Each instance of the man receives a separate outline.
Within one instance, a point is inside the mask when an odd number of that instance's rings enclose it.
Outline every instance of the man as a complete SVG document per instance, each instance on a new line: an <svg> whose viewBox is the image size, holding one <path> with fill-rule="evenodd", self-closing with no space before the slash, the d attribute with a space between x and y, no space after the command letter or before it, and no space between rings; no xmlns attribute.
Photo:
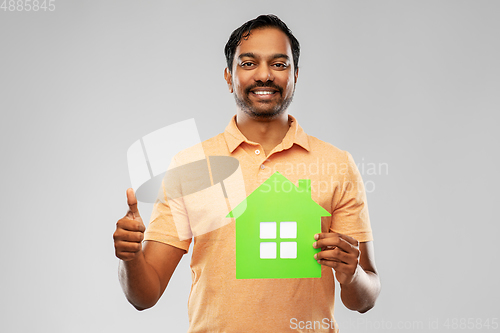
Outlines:
<svg viewBox="0 0 500 333"><path fill-rule="evenodd" d="M311 236L311 246L322 250L314 256L322 268L321 278L297 279L235 279L235 227L233 222L205 234L194 237L191 264L193 283L188 305L190 323L189 332L285 332L292 331L338 332L333 316L334 294L334 274L341 287L341 300L348 309L365 312L373 307L380 290L380 283L375 266L371 232L364 188L358 171L350 154L304 133L293 117L288 115L287 109L292 99L298 77L299 44L285 24L274 15L262 15L234 31L225 47L227 65L224 74L229 90L236 100L237 112L224 132L202 144L206 156L223 155L236 157L241 165L247 196L270 176L269 170L278 171L295 184L300 179L312 179L312 198L332 215L321 219L322 232ZM119 275L123 289L129 301L139 310L151 307L159 300L183 254L187 252L192 239L182 240L177 235L168 200L157 202L147 232L140 217L134 193L128 188L127 197L130 209L126 216L118 221L114 236L116 255L120 258ZM308 172L311 168L298 168L299 163L310 166L317 161L322 161L321 172ZM208 203L200 203L200 210L205 208Z"/></svg>

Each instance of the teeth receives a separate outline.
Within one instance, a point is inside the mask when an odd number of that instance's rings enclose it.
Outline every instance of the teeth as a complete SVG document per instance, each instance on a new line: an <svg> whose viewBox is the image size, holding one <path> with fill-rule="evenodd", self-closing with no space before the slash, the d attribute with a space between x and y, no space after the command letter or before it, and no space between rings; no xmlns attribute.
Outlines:
<svg viewBox="0 0 500 333"><path fill-rule="evenodd" d="M253 93L260 95L271 94L275 93L273 92L275 91L253 91Z"/></svg>

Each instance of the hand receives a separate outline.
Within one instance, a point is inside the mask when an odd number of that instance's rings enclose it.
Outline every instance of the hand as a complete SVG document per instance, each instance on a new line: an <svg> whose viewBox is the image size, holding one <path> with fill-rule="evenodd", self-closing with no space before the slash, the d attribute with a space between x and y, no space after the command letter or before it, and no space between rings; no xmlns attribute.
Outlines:
<svg viewBox="0 0 500 333"><path fill-rule="evenodd" d="M313 245L314 248L321 248L321 251L314 256L319 264L334 268L336 278L341 285L348 284L353 281L360 269L359 262L360 253L359 244L357 240L349 236L337 233L322 233L314 235L316 240Z"/></svg>
<svg viewBox="0 0 500 333"><path fill-rule="evenodd" d="M129 207L129 210L125 216L116 223L116 229L113 235L116 256L121 260L128 261L135 259L138 254L142 249L142 241L144 237L145 226L144 225L137 208L137 201L133 189L127 189L127 199Z"/></svg>

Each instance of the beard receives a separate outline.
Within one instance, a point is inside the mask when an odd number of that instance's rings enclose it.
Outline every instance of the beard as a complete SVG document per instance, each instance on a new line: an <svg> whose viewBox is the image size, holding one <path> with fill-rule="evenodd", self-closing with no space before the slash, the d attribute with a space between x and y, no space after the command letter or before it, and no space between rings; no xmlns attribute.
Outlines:
<svg viewBox="0 0 500 333"><path fill-rule="evenodd" d="M272 120L285 112L291 103L293 99L295 89L293 90L292 95L277 102L271 101L266 101L258 103L265 106L258 106L249 99L250 90L259 87L268 87L276 89L281 96L283 96L283 88L270 82L266 83L257 83L245 89L242 97L238 95L233 87L235 101L238 107L249 116L254 119L261 119Z"/></svg>

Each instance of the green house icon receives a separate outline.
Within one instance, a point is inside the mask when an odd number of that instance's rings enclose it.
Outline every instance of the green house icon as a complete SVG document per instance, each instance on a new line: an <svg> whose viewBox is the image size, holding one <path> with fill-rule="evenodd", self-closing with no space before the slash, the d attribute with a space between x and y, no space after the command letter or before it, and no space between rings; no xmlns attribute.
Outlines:
<svg viewBox="0 0 500 333"><path fill-rule="evenodd" d="M320 249L313 249L314 235L321 232L321 217L332 215L311 199L311 184L309 179L299 179L298 187L278 172L275 172L243 201L230 212L227 217L234 217L236 221L236 279L286 278L321 278L321 265L314 259L314 255Z"/></svg>

